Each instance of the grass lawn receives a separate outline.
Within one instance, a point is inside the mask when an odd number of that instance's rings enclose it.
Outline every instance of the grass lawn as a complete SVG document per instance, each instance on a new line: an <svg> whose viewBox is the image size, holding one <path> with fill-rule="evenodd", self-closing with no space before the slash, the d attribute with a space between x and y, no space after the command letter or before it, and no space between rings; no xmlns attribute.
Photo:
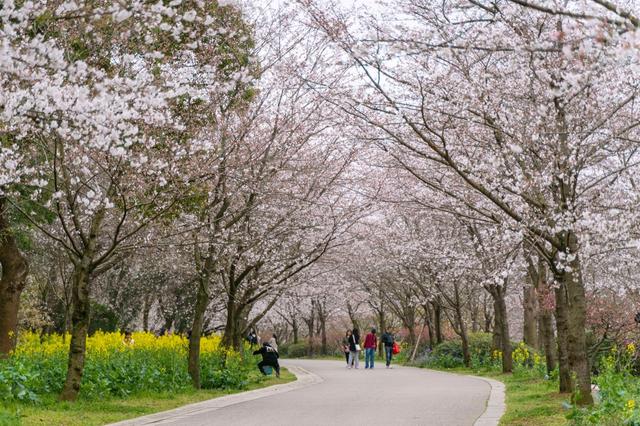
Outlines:
<svg viewBox="0 0 640 426"><path fill-rule="evenodd" d="M73 426L101 425L175 408L188 404L240 392L240 390L198 390L190 389L180 393L152 394L135 395L125 399L119 398L107 398L100 400L82 400L72 403L57 401L55 396L44 398L40 404L11 404L0 407L0 426L29 425L52 426L56 425ZM260 382L252 384L242 391L251 390L294 381L295 376L282 367L280 379L272 376Z"/></svg>
<svg viewBox="0 0 640 426"><path fill-rule="evenodd" d="M563 402L570 400L570 395L558 394L558 386L556 382L530 377L499 373L494 371L475 371L463 368L441 369L442 371L486 377L505 382L506 401L506 413L501 417L500 425L509 426L536 426L540 425L551 426L569 425L571 423L565 417L568 412L563 407Z"/></svg>
<svg viewBox="0 0 640 426"><path fill-rule="evenodd" d="M507 410L501 420L500 425L521 426L541 425L552 426L569 425L569 421L565 417L568 412L563 407L563 402L570 400L570 395L558 393L558 384L553 381L544 380L537 378L530 378L499 374L491 377L506 383L506 398Z"/></svg>

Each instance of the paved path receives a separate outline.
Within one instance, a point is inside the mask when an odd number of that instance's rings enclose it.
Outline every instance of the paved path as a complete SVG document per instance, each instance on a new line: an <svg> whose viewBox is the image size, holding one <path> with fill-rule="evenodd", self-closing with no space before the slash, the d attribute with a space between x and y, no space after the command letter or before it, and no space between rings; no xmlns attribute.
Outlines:
<svg viewBox="0 0 640 426"><path fill-rule="evenodd" d="M187 426L210 425L257 425L261 426L290 425L382 425L386 426L407 425L438 425L449 426L464 425L471 426L485 411L491 390L491 385L483 379L419 369L397 366L389 370L379 366L372 370L360 369L346 369L343 362L312 360L285 360L281 363L291 369L300 379L293 383L230 396L187 406L179 409L144 417L120 423L124 425L183 425ZM487 417L488 412L478 424L497 424L496 418ZM491 401L496 401L495 391Z"/></svg>

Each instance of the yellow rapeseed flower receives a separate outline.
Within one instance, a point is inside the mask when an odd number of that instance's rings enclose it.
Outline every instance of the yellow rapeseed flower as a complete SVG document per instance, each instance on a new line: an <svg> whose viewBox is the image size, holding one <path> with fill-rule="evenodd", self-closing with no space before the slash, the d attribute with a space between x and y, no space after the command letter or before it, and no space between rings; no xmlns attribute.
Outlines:
<svg viewBox="0 0 640 426"><path fill-rule="evenodd" d="M626 402L625 407L628 411L632 411L635 409L636 403L634 399L631 399Z"/></svg>
<svg viewBox="0 0 640 426"><path fill-rule="evenodd" d="M87 356L102 358L107 358L112 354L117 352L132 351L171 352L179 357L186 356L188 348L188 341L186 337L174 334L159 337L149 332L136 332L131 335L135 344L131 345L125 344L123 335L118 332L108 332L98 331L93 335L87 338ZM64 356L69 352L70 335L63 336L58 334L42 336L40 334L28 331L20 333L18 344L15 351L15 355L52 357L57 355ZM220 350L221 336L213 335L201 338L201 354L207 354Z"/></svg>
<svg viewBox="0 0 640 426"><path fill-rule="evenodd" d="M634 343L629 343L626 347L626 351L629 356L634 355L636 352L636 347Z"/></svg>

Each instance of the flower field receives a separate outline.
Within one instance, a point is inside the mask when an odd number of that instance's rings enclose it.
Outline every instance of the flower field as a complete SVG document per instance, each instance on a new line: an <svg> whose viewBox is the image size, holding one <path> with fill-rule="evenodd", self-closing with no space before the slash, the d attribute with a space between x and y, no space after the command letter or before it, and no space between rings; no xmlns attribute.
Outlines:
<svg viewBox="0 0 640 426"><path fill-rule="evenodd" d="M191 386L191 379L187 371L187 354L188 340L184 336L172 335L157 337L151 333L139 332L133 333L132 342L126 343L121 334L98 332L88 338L86 364L80 393L83 398L95 398L107 396L123 397L140 392L176 392ZM66 374L69 338L58 335L42 336L28 332L20 334L18 346L8 359L0 360L0 401L39 401L43 395L60 393ZM241 389L251 382L261 380L251 357L244 361L238 353L219 347L220 336L208 336L201 340L201 367L202 387L209 389Z"/></svg>

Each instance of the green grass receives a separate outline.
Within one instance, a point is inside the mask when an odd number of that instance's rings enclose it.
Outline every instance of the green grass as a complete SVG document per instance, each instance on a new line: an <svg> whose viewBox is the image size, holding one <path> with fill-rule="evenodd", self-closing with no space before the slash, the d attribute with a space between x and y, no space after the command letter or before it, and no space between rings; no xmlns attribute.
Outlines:
<svg viewBox="0 0 640 426"><path fill-rule="evenodd" d="M570 395L558 394L558 386L556 382L528 376L515 374L503 374L493 371L476 371L464 368L457 368L453 369L440 369L442 371L486 377L505 382L506 404L506 413L501 417L500 425L507 426L562 426L571 424L566 418L568 411L563 408L563 402L570 401Z"/></svg>
<svg viewBox="0 0 640 426"><path fill-rule="evenodd" d="M273 376L259 382L248 385L246 389L240 390L201 390L189 389L179 393L155 393L134 395L127 398L109 398L98 400L80 400L73 403L57 401L53 395L43 399L40 404L31 404L13 403L0 408L0 426L30 425L65 426L82 426L101 425L167 410L185 405L244 391L295 381L295 376L282 367L280 379Z"/></svg>
<svg viewBox="0 0 640 426"><path fill-rule="evenodd" d="M506 386L506 398L507 410L500 423L501 425L518 426L527 426L540 425L553 426L568 425L569 421L565 417L567 412L563 407L563 402L568 401L571 396L564 394L558 394L558 385L553 381L509 375L497 375L492 378L503 381Z"/></svg>

